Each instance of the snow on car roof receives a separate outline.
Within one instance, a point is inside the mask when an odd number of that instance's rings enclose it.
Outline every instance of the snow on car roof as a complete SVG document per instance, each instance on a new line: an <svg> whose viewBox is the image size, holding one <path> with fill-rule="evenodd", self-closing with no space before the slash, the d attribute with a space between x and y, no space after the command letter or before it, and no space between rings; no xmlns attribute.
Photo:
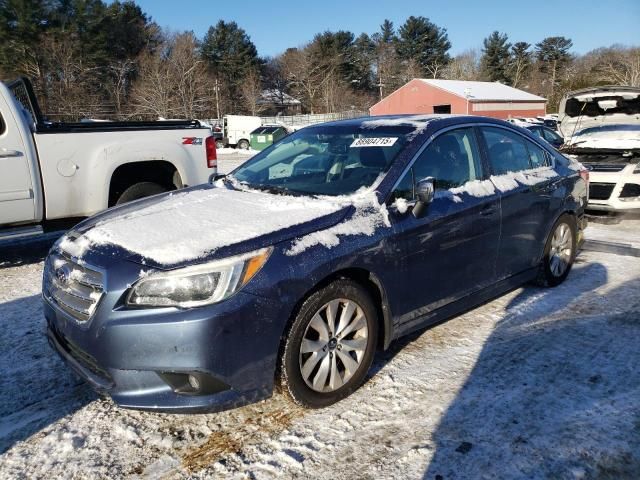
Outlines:
<svg viewBox="0 0 640 480"><path fill-rule="evenodd" d="M465 98L468 94L470 100L513 101L547 101L542 97L496 82L467 81L457 80L427 79L419 79L428 84Z"/></svg>

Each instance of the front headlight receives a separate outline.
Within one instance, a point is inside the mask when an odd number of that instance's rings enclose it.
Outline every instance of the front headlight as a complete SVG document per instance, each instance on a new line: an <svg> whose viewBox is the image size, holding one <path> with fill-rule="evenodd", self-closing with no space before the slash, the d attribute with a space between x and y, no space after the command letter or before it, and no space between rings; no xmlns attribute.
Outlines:
<svg viewBox="0 0 640 480"><path fill-rule="evenodd" d="M161 307L172 306L182 308L188 308L212 304L227 298L247 284L266 262L273 249L270 247L246 254L204 264L184 268L172 271L152 273L136 282L131 289L127 297L128 306Z"/></svg>

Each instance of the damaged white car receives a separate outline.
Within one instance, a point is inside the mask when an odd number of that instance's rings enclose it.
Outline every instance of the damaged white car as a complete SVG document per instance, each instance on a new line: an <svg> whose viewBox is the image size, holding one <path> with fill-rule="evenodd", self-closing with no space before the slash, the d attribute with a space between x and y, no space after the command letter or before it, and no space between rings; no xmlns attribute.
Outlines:
<svg viewBox="0 0 640 480"><path fill-rule="evenodd" d="M640 88L619 86L606 86L579 90L565 95L560 104L559 127L560 132L567 140L563 152L584 165L590 171L590 183L588 208L593 210L612 211L633 211L640 212Z"/></svg>

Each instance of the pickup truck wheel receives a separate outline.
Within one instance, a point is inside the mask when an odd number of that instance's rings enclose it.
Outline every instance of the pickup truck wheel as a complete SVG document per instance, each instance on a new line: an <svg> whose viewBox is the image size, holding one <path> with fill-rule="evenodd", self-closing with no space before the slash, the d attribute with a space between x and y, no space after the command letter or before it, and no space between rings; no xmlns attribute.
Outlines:
<svg viewBox="0 0 640 480"><path fill-rule="evenodd" d="M116 203L117 206L131 201L168 191L165 187L153 182L140 182L129 187L121 194Z"/></svg>
<svg viewBox="0 0 640 480"><path fill-rule="evenodd" d="M302 305L288 333L280 363L280 383L284 392L297 403L308 408L321 408L332 404L349 395L362 384L371 365L377 342L378 319L373 301L364 288L352 280L341 279L310 295Z"/></svg>
<svg viewBox="0 0 640 480"><path fill-rule="evenodd" d="M243 139L239 141L237 145L237 148L247 150L249 149L250 145L248 141L244 139Z"/></svg>

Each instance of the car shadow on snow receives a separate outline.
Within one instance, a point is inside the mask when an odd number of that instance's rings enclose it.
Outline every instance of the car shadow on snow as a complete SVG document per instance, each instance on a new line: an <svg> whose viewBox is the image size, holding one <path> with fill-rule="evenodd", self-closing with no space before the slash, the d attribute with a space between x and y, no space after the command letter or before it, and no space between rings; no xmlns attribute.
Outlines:
<svg viewBox="0 0 640 480"><path fill-rule="evenodd" d="M91 389L80 380L75 378L71 371L48 344L45 333L45 324L40 295L33 295L0 304L0 396L0 455L15 443L28 438L46 426L71 413L97 398Z"/></svg>
<svg viewBox="0 0 640 480"><path fill-rule="evenodd" d="M0 242L0 269L14 267L43 261L52 245L64 232L60 231L45 234L37 238L20 240L9 242L8 241Z"/></svg>
<svg viewBox="0 0 640 480"><path fill-rule="evenodd" d="M485 343L472 371L443 416L431 439L433 456L424 475L425 479L485 478L636 478L640 468L640 353L638 346L640 338L640 276L603 294L593 292L607 282L607 268L597 263L577 265L565 283L553 289L525 288L511 300L495 329Z"/></svg>

